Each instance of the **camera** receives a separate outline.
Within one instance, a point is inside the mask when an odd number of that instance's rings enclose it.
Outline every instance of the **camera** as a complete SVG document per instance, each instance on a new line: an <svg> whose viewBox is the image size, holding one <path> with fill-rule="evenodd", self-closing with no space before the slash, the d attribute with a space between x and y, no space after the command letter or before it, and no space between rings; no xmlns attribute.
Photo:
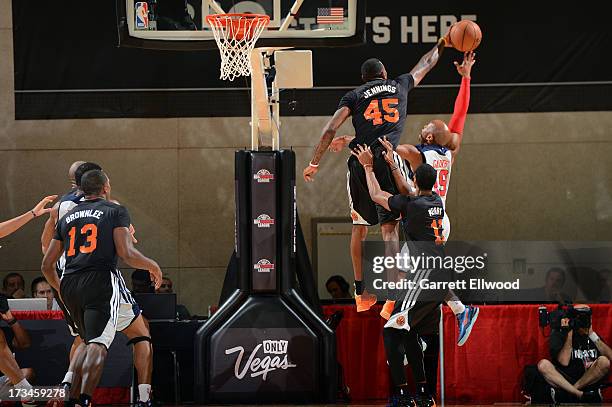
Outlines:
<svg viewBox="0 0 612 407"><path fill-rule="evenodd" d="M539 307L539 326L543 328L550 325L551 329L560 330L564 329L569 330L580 328L588 328L591 326L592 312L590 308L576 308L571 304L559 304L555 310L551 312L548 312L546 307L543 306ZM560 321L565 318L569 319L568 327L562 327Z"/></svg>

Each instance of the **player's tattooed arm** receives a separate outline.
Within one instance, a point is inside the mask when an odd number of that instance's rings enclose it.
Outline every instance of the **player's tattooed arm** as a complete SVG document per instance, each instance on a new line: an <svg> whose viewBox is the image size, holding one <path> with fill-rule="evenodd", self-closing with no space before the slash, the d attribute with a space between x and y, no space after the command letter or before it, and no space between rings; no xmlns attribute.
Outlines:
<svg viewBox="0 0 612 407"><path fill-rule="evenodd" d="M413 78L415 88L421 82L426 75L437 63L445 47L451 46L449 36L450 30L445 36L440 38L437 43L429 52L422 56L418 63L413 68L410 72Z"/></svg>
<svg viewBox="0 0 612 407"><path fill-rule="evenodd" d="M350 143L355 137L354 135L343 135L337 137L333 139L328 148L329 151L334 152L338 152L347 147Z"/></svg>
<svg viewBox="0 0 612 407"><path fill-rule="evenodd" d="M41 270L48 283L58 292L60 292L60 283L59 278L56 271L55 266L60 257L63 252L63 243L55 239L51 239L49 246L44 256L41 267Z"/></svg>
<svg viewBox="0 0 612 407"><path fill-rule="evenodd" d="M377 180L373 170L373 156L369 147L364 145L358 145L351 153L356 156L364 168L366 177L367 184L370 196L372 200L382 206L387 210L390 210L388 204L388 199L393 195L383 190L382 190Z"/></svg>
<svg viewBox="0 0 612 407"><path fill-rule="evenodd" d="M349 108L345 106L343 106L336 111L325 127L321 136L320 141L316 147L309 165L303 170L303 176L306 182L311 182L314 180L314 176L318 171L319 162L335 136L338 129L346 120L350 116L351 112Z"/></svg>

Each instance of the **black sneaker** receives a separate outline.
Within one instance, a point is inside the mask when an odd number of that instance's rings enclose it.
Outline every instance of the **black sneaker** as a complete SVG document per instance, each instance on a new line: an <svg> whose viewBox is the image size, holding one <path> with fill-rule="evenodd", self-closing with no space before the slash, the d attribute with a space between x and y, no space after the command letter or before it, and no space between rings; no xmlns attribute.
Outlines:
<svg viewBox="0 0 612 407"><path fill-rule="evenodd" d="M580 398L580 402L587 403L594 403L598 404L602 403L603 397L602 399L601 389L596 389L598 390L594 390L584 391L582 397Z"/></svg>
<svg viewBox="0 0 612 407"><path fill-rule="evenodd" d="M414 403L413 399L411 396L407 395L395 395L390 398L390 402L389 407L413 407Z"/></svg>
<svg viewBox="0 0 612 407"><path fill-rule="evenodd" d="M417 407L436 407L436 404L434 399L430 395L423 393L419 393L414 397L412 406Z"/></svg>

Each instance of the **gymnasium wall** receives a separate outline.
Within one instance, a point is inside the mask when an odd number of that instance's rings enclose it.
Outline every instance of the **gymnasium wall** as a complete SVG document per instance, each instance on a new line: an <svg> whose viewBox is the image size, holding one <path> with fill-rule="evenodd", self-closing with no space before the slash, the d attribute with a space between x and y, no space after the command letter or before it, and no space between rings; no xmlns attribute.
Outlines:
<svg viewBox="0 0 612 407"><path fill-rule="evenodd" d="M10 0L0 0L0 220L28 211L44 195L67 190L67 168L75 159L100 162L111 177L113 196L129 208L143 252L159 261L164 272L173 279L180 301L194 313L205 314L208 306L217 302L227 262L232 251L234 211L233 152L249 143L248 118L96 119L74 120L15 120L13 69L13 51ZM542 240L612 240L612 112L472 114L468 116L463 147L453 171L448 203L453 239ZM345 182L345 154L329 154L324 157L316 182L307 185L298 179L298 206L307 241L311 239L311 217L336 217L348 215ZM25 274L28 284L39 272L41 257L39 237L44 221L39 219L32 222L15 234L0 241L0 277L11 270ZM290 117L283 119L283 145L293 147L297 154L298 172L307 164L327 117ZM407 142L414 141L419 128L433 117L429 115L411 115L402 138ZM346 124L340 132L352 132L351 124Z"/></svg>

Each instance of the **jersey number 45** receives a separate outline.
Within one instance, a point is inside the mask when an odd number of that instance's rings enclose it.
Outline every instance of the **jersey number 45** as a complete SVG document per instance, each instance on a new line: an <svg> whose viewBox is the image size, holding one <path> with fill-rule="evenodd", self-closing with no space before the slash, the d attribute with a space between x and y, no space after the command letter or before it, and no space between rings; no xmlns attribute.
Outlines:
<svg viewBox="0 0 612 407"><path fill-rule="evenodd" d="M380 100L376 99L371 101L364 113L364 117L367 121L371 120L373 125L378 125L383 124L383 120L392 123L398 122L399 118L399 113L396 107L399 102L397 98L389 98ZM382 105L382 109L385 113L384 115L379 108L379 101Z"/></svg>

